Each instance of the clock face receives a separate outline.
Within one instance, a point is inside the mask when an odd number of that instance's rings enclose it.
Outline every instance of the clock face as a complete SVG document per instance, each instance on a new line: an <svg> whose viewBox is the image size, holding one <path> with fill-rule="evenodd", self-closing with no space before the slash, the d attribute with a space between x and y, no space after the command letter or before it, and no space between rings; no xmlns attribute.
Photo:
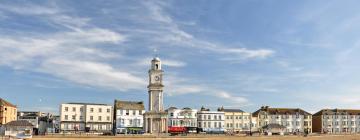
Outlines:
<svg viewBox="0 0 360 140"><path fill-rule="evenodd" d="M155 81L160 81L160 76L155 76Z"/></svg>

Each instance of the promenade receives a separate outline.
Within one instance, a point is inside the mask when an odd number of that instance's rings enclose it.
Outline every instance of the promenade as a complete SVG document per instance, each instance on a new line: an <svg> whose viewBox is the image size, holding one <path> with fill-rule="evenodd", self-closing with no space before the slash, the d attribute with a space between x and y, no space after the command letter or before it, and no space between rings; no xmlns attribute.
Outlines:
<svg viewBox="0 0 360 140"><path fill-rule="evenodd" d="M188 140L197 139L218 140L228 140L232 139L243 140L360 140L360 135L318 135L314 136L310 136L306 137L300 136L254 136L250 137L238 136L185 136L163 137L141 136L132 137L128 136L124 137L118 136L36 136L31 140L85 140L131 140L135 139L137 140L158 139L190 139Z"/></svg>

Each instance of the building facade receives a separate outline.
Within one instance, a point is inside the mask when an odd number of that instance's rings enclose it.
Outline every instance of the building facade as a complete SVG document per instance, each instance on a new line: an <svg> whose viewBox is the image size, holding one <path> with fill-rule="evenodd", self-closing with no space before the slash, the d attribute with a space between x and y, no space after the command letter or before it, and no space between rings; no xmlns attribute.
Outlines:
<svg viewBox="0 0 360 140"><path fill-rule="evenodd" d="M23 120L27 121L33 125L33 131L32 131L36 136L39 132L39 118L44 114L40 112L24 111L20 111L17 113L18 117L17 115L17 120Z"/></svg>
<svg viewBox="0 0 360 140"><path fill-rule="evenodd" d="M220 110L224 112L225 114L225 127L228 132L240 133L241 132L249 132L251 128L251 113L245 112L239 109L227 109L221 108Z"/></svg>
<svg viewBox="0 0 360 140"><path fill-rule="evenodd" d="M313 130L314 132L327 133L333 133L337 134L344 133L360 133L360 110L340 109L323 109L313 115Z"/></svg>
<svg viewBox="0 0 360 140"><path fill-rule="evenodd" d="M188 131L189 132L196 132L197 124L197 110L195 109L187 108L179 109L175 107L171 107L166 110L168 113L168 126L171 127L185 127Z"/></svg>
<svg viewBox="0 0 360 140"><path fill-rule="evenodd" d="M161 60L157 57L155 57L151 62L151 67L149 71L148 70L149 76L149 83L148 87L149 101L149 111L144 114L144 128L146 133L166 133L168 128L167 125L167 114L164 110L163 99L163 88L164 86L162 82L163 76L163 71L161 67Z"/></svg>
<svg viewBox="0 0 360 140"><path fill-rule="evenodd" d="M0 99L0 125L3 125L9 122L13 121L17 119L17 107L9 102L1 98Z"/></svg>
<svg viewBox="0 0 360 140"><path fill-rule="evenodd" d="M203 106L197 114L197 122L198 128L202 131L210 133L222 133L226 131L225 128L225 114L224 112L219 110L217 111L210 111L210 109L205 109Z"/></svg>
<svg viewBox="0 0 360 140"><path fill-rule="evenodd" d="M2 135L12 137L16 139L31 139L32 137L32 135L33 125L29 122L25 120L15 120L10 122L9 122L3 126L4 131ZM12 139L11 137L10 139Z"/></svg>
<svg viewBox="0 0 360 140"><path fill-rule="evenodd" d="M61 104L60 107L60 130L63 132L75 132L79 131L92 132L111 132L112 130L112 106L104 104L82 103L67 103L65 104Z"/></svg>
<svg viewBox="0 0 360 140"><path fill-rule="evenodd" d="M124 134L128 133L133 134L140 133L143 129L143 115L145 112L145 108L143 102L125 101L115 100L114 103L114 115L116 123L115 124L115 133L118 134Z"/></svg>
<svg viewBox="0 0 360 140"><path fill-rule="evenodd" d="M297 108L296 109L290 108L271 108L267 106L264 106L260 108L260 109L253 113L253 117L256 117L259 131L263 131L263 129L269 127L266 125L278 124L285 127L284 132L285 133L312 133L312 115L309 113L301 109Z"/></svg>

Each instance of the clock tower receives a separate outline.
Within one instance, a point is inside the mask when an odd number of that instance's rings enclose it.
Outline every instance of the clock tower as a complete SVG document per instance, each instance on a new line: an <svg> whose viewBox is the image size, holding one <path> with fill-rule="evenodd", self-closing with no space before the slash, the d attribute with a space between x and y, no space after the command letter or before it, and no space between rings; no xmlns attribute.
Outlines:
<svg viewBox="0 0 360 140"><path fill-rule="evenodd" d="M164 110L163 99L163 88L164 86L162 82L163 76L163 71L161 67L161 60L157 57L156 57L151 60L151 66L148 72L149 76L149 85L147 86L148 90L149 100L148 99L149 104L148 109L149 111L144 114L144 128L146 133L166 133L167 131L167 114Z"/></svg>
<svg viewBox="0 0 360 140"><path fill-rule="evenodd" d="M163 87L162 80L163 72L161 68L161 62L159 58L157 57L155 57L151 62L151 67L149 71L148 70L149 76L149 83L148 87L149 99L149 111L153 111L158 112L163 111Z"/></svg>

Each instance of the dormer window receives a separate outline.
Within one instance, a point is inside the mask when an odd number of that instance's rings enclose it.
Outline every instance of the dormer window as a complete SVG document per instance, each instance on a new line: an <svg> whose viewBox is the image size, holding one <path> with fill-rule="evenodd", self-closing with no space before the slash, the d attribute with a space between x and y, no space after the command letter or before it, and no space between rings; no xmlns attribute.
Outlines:
<svg viewBox="0 0 360 140"><path fill-rule="evenodd" d="M159 68L158 64L155 64L155 68L158 69L159 69Z"/></svg>

